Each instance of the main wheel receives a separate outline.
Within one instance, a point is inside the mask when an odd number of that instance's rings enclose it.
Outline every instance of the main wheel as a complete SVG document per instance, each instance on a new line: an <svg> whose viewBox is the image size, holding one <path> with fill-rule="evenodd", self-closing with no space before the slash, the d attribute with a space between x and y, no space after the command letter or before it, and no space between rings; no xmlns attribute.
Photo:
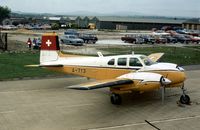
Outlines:
<svg viewBox="0 0 200 130"><path fill-rule="evenodd" d="M110 98L111 99L111 103L115 105L120 105L121 103L121 96L118 94L112 94Z"/></svg>
<svg viewBox="0 0 200 130"><path fill-rule="evenodd" d="M181 95L180 100L181 103L184 104L190 104L190 97L187 95Z"/></svg>

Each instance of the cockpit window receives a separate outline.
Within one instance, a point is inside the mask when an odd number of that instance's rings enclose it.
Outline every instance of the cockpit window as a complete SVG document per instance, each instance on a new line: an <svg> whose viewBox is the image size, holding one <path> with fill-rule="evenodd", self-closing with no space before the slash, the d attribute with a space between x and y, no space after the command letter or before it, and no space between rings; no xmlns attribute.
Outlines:
<svg viewBox="0 0 200 130"><path fill-rule="evenodd" d="M154 64L156 63L151 60L146 56L142 56L140 57L142 61L143 61L145 65L149 66L153 64Z"/></svg>
<svg viewBox="0 0 200 130"><path fill-rule="evenodd" d="M129 62L129 66L137 66L141 67L142 65L138 58L130 58Z"/></svg>
<svg viewBox="0 0 200 130"><path fill-rule="evenodd" d="M115 59L112 59L108 61L108 65L114 65Z"/></svg>
<svg viewBox="0 0 200 130"><path fill-rule="evenodd" d="M126 66L127 64L127 58L118 58L118 65L121 66Z"/></svg>

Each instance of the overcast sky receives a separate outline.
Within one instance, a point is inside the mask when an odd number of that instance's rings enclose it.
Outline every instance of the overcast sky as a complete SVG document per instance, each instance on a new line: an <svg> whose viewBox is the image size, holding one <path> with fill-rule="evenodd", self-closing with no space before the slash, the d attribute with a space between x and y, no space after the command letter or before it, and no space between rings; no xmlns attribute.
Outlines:
<svg viewBox="0 0 200 130"><path fill-rule="evenodd" d="M171 16L198 17L200 17L200 0L0 0L0 5L7 6L13 11L31 12L40 13L65 13L82 11L89 12L93 12L103 14L113 13L126 12L130 12L147 15Z"/></svg>

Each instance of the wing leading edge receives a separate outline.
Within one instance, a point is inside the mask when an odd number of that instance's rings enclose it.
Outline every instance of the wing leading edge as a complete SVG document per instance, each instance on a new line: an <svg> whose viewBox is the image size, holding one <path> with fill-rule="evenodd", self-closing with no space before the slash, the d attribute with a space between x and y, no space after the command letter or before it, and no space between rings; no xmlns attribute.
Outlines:
<svg viewBox="0 0 200 130"><path fill-rule="evenodd" d="M84 84L74 85L67 88L73 89L84 90L90 90L109 87L114 87L119 85L132 84L133 82L133 80L129 79L112 79L110 80L104 80L92 82Z"/></svg>

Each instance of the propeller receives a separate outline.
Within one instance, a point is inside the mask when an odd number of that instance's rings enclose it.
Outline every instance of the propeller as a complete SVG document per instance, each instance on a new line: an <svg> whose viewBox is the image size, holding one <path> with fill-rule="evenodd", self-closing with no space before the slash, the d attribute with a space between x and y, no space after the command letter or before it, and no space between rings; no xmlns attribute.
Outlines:
<svg viewBox="0 0 200 130"><path fill-rule="evenodd" d="M164 104L165 90L165 86L170 83L172 82L168 79L166 78L163 77L163 75L160 79L161 88L160 86L161 90L162 100L162 104Z"/></svg>

